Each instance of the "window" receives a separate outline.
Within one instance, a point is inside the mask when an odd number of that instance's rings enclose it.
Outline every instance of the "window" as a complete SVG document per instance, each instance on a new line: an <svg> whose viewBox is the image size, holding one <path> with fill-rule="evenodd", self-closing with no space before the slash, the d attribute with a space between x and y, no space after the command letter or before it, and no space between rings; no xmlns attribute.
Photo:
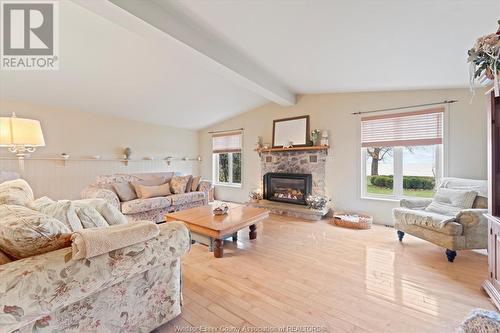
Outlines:
<svg viewBox="0 0 500 333"><path fill-rule="evenodd" d="M442 176L442 167L443 121L444 109L431 109L420 111L362 118L361 124L362 128L361 132L362 174L361 180L362 190L362 196L398 199L405 197L433 197L435 185Z"/></svg>
<svg viewBox="0 0 500 333"><path fill-rule="evenodd" d="M241 186L242 178L241 174L242 164L242 154L241 150L242 142L242 132L232 132L230 133L217 134L213 135L213 177L214 183L220 185Z"/></svg>

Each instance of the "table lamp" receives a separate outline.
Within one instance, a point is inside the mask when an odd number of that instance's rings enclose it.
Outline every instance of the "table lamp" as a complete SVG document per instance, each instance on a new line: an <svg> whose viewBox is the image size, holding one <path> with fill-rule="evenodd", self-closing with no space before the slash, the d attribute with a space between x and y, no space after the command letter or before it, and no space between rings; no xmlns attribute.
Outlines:
<svg viewBox="0 0 500 333"><path fill-rule="evenodd" d="M38 120L19 118L13 112L11 117L0 117L0 147L7 147L10 152L16 155L19 159L23 159L28 156L36 150L36 147L41 147L45 146L45 143L40 123Z"/></svg>

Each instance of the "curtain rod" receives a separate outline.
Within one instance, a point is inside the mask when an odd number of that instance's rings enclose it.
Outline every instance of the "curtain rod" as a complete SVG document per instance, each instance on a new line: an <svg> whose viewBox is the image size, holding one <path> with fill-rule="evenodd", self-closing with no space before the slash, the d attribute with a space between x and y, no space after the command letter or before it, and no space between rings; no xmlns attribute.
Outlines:
<svg viewBox="0 0 500 333"><path fill-rule="evenodd" d="M243 128L239 128L235 129L228 130L212 131L207 132L210 134L220 133L231 132L238 131L242 131L245 129Z"/></svg>
<svg viewBox="0 0 500 333"><path fill-rule="evenodd" d="M353 112L352 115L357 115L369 113L381 112L386 111L390 111L404 109L419 107L436 105L445 104L451 104L459 101L457 100L445 100L441 102L438 102L430 103L415 105L407 106L391 108L381 109L366 111Z"/></svg>

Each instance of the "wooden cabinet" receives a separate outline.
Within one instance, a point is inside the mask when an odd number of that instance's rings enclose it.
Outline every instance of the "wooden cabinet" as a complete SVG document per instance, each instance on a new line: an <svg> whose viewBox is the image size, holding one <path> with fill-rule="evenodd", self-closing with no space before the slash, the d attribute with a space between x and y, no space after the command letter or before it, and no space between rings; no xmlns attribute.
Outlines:
<svg viewBox="0 0 500 333"><path fill-rule="evenodd" d="M483 287L490 297L493 303L500 309L500 219L487 213L488 223L488 259L489 273L488 280L484 281Z"/></svg>
<svg viewBox="0 0 500 333"><path fill-rule="evenodd" d="M494 216L500 216L500 147L500 97L494 97L494 91L491 91L488 96L487 110L488 128L488 172L489 194L488 192L490 214Z"/></svg>
<svg viewBox="0 0 500 333"><path fill-rule="evenodd" d="M488 96L488 107L487 112L488 126L488 205L490 214L487 214L488 222L488 255L489 275L488 279L484 282L483 287L499 310L500 308L500 217L500 179L500 97L495 97L492 90Z"/></svg>

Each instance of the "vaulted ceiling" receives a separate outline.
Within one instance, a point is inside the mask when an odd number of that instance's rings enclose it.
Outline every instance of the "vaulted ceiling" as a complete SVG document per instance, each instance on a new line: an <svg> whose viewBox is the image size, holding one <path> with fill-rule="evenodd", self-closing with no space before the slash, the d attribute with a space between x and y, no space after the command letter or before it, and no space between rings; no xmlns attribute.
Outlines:
<svg viewBox="0 0 500 333"><path fill-rule="evenodd" d="M496 22L500 16L500 1L496 0L355 0L351 1L331 0L239 0L185 0L181 1L161 0L136 1L126 0L68 0L60 2L60 70L53 71L0 72L0 99L105 114L154 123L196 129L233 116L270 101L286 106L293 104L295 94L352 91L466 87L468 83L468 68L465 62L466 50L472 46L476 37L497 30Z"/></svg>

